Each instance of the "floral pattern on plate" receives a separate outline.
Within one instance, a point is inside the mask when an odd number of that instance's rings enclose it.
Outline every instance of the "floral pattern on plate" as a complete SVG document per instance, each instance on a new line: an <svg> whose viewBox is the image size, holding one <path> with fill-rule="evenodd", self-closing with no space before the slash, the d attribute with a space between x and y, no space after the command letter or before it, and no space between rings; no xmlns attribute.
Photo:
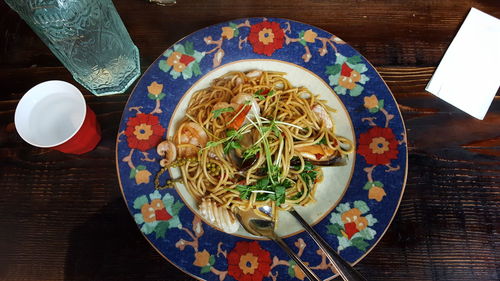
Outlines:
<svg viewBox="0 0 500 281"><path fill-rule="evenodd" d="M167 49L152 65L137 84L124 111L117 139L117 163L121 187L128 206L138 226L155 248L167 259L186 272L205 280L305 280L304 274L278 246L267 240L254 241L221 232L203 223L183 202L179 194L173 189L155 190L153 182L154 175L161 169L155 147L165 137L166 129L176 105L184 93L200 78L221 65L245 59L270 59L291 63L313 72L331 86L350 114L357 143L354 173L347 189L339 204L314 227L349 262L357 262L375 245L389 225L397 209L404 189L407 167L406 135L402 118L394 98L381 78L368 61L338 37L316 27L284 19L268 18L249 18L223 23L205 28L186 37ZM303 232L284 239L321 278L330 278L336 272L309 236ZM169 175L164 175L161 180L169 179Z"/></svg>

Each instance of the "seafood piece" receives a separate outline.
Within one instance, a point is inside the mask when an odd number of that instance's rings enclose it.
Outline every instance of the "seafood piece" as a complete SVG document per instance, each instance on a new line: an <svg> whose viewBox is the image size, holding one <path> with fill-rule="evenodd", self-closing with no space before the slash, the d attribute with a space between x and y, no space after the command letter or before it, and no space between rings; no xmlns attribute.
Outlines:
<svg viewBox="0 0 500 281"><path fill-rule="evenodd" d="M256 117L260 115L260 109L258 104L256 100L253 95L241 93L235 96L231 99L231 104L235 104L239 106L236 111L236 115L231 119L232 121L226 126L237 131L240 127L248 122L247 118L251 119Z"/></svg>
<svg viewBox="0 0 500 281"><path fill-rule="evenodd" d="M346 159L340 155L337 151L333 149L328 146L321 144L316 144L312 145L299 147L295 147L294 150L300 154L303 157L307 159L312 163L319 166L342 166L346 164Z"/></svg>
<svg viewBox="0 0 500 281"><path fill-rule="evenodd" d="M248 159L244 159L244 151L251 148L256 141L260 136L251 132L243 135L239 142L242 148L240 148L230 150L228 155L231 162L242 171L248 170L252 166L254 165L257 160L256 155Z"/></svg>
<svg viewBox="0 0 500 281"><path fill-rule="evenodd" d="M163 158L160 162L160 166L164 167L176 160L177 154L177 149L174 143L168 140L165 140L160 143L157 147L157 153Z"/></svg>
<svg viewBox="0 0 500 281"><path fill-rule="evenodd" d="M302 91L304 92L299 92L299 94L298 94L300 98L304 99L308 99L311 98L311 94L308 92Z"/></svg>
<svg viewBox="0 0 500 281"><path fill-rule="evenodd" d="M262 75L262 71L258 70L255 70L251 71L247 73L246 74L247 77L252 78L258 77Z"/></svg>
<svg viewBox="0 0 500 281"><path fill-rule="evenodd" d="M242 93L235 96L231 99L231 103L234 103L239 105L243 105L248 104L249 101L252 107L249 113L248 117L252 117L259 116L260 114L260 108L255 98L250 94L246 94Z"/></svg>
<svg viewBox="0 0 500 281"><path fill-rule="evenodd" d="M225 102L217 102L213 107L212 109L213 111L218 110L224 108L226 108L230 106L229 103Z"/></svg>
<svg viewBox="0 0 500 281"><path fill-rule="evenodd" d="M208 152L208 157L218 160L219 159L216 154L211 151Z"/></svg>
<svg viewBox="0 0 500 281"><path fill-rule="evenodd" d="M175 142L177 146L179 156L184 157L189 157L196 156L198 151L202 148L206 146L208 140L208 136L202 127L196 123L188 121L180 126L181 130L175 137Z"/></svg>
<svg viewBox="0 0 500 281"><path fill-rule="evenodd" d="M321 120L323 125L328 129L332 129L333 127L333 122L330 115L328 113L325 109L324 107L319 104L316 104L311 108L314 113L315 113L316 117Z"/></svg>
<svg viewBox="0 0 500 281"><path fill-rule="evenodd" d="M218 110L224 108L232 107L234 109L238 106L234 104L230 104L226 102L219 102L214 105L212 110Z"/></svg>
<svg viewBox="0 0 500 281"><path fill-rule="evenodd" d="M235 86L238 86L243 83L243 80L239 77L235 79Z"/></svg>
<svg viewBox="0 0 500 281"><path fill-rule="evenodd" d="M199 212L201 216L214 225L227 233L233 233L237 231L240 224L231 211L225 208L216 205L218 204L209 198L202 198L201 204L198 206Z"/></svg>
<svg viewBox="0 0 500 281"><path fill-rule="evenodd" d="M234 110L230 111L221 113L222 118L228 123L237 111L240 106L239 104L232 103L230 104L226 102L219 102L215 104L212 109L212 112L218 110L227 108L231 108Z"/></svg>

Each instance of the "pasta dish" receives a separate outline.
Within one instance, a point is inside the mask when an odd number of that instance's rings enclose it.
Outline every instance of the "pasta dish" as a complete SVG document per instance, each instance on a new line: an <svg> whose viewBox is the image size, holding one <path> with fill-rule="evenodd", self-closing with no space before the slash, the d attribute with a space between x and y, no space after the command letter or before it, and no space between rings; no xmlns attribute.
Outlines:
<svg viewBox="0 0 500 281"><path fill-rule="evenodd" d="M334 166L343 164L347 155L354 149L351 141L335 134L335 124L330 113L336 111L304 87L295 87L284 77L285 73L255 70L247 72L230 72L214 80L209 87L194 93L189 102L185 116L178 126L172 139L164 141L158 146L158 153L163 156L161 163L162 168L155 182L157 188L161 188L158 178L167 168L180 168L181 178L169 181L170 185L177 181L182 182L199 205L200 214L227 232L235 232L239 225L231 214L236 211L253 208L257 213L260 206L270 206L275 218L279 210L286 210L297 205L303 206L315 201L314 196L318 184L324 177L320 166Z"/></svg>

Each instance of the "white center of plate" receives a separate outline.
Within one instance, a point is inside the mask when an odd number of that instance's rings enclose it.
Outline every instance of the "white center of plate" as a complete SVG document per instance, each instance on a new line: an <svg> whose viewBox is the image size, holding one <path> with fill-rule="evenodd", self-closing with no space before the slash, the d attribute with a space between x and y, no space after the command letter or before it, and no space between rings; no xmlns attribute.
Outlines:
<svg viewBox="0 0 500 281"><path fill-rule="evenodd" d="M197 81L184 95L175 109L169 125L167 135L171 139L184 116L190 99L196 91L209 87L213 80L231 71L239 71L260 70L286 72L285 78L295 87L305 86L313 93L320 96L320 99L326 100L328 105L337 110L333 115L335 126L335 133L351 140L355 143L353 126L347 111L334 91L321 79L310 71L294 64L275 60L265 60L256 59L238 61L224 65L208 73ZM331 212L342 197L349 184L353 171L355 155L349 155L348 165L340 167L323 167L324 179L317 188L315 196L316 201L304 207L296 207L297 211L311 224L315 224ZM297 221L287 212L280 212L276 231L278 235L285 237L295 234L303 230ZM177 184L177 190L188 207L198 215L198 204L182 184ZM241 227L234 235L250 238L256 238ZM169 170L173 178L180 178L180 172L177 168ZM215 227L206 221L210 226Z"/></svg>

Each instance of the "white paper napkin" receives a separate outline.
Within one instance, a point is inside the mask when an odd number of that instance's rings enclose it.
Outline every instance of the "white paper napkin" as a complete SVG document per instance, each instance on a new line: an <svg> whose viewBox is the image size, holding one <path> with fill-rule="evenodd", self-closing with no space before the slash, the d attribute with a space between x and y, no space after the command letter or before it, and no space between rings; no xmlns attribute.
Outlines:
<svg viewBox="0 0 500 281"><path fill-rule="evenodd" d="M443 58L427 86L426 90L476 118L483 119L500 85L500 20L472 7L460 29L447 50Z"/></svg>

